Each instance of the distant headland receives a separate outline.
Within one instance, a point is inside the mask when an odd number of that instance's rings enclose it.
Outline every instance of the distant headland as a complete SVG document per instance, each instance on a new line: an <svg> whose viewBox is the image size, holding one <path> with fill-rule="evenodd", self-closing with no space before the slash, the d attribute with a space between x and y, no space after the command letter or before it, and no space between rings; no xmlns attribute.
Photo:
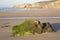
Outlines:
<svg viewBox="0 0 60 40"><path fill-rule="evenodd" d="M48 1L38 2L30 4L18 4L13 6L13 8L53 8L60 9L60 0L50 0L52 1Z"/></svg>

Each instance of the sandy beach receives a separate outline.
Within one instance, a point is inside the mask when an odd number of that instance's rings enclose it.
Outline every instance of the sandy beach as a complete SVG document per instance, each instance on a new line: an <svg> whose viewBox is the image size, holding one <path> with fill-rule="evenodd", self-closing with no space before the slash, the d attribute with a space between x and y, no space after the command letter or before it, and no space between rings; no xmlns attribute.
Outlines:
<svg viewBox="0 0 60 40"><path fill-rule="evenodd" d="M6 18L19 17L32 17L30 18L35 17L60 17L60 9L41 9L37 10L20 10L6 11L0 11L0 18L4 18L2 19L0 19L0 36L0 40L60 40L60 18L35 18L41 21L42 22L50 22L56 32L50 33L45 33L31 36L26 36L18 37L14 37L10 36L12 35L12 26L22 23L24 20L25 19L3 19ZM3 29L1 26L5 24L9 24L11 26L7 27L3 27Z"/></svg>
<svg viewBox="0 0 60 40"><path fill-rule="evenodd" d="M40 16L38 17L43 16L60 16L60 9L39 9L37 10L17 10L13 11L15 10L11 11L0 11L0 17L19 17L23 16L21 17L25 16L23 17L27 16L28 18L29 16L33 17L31 16L35 17Z"/></svg>

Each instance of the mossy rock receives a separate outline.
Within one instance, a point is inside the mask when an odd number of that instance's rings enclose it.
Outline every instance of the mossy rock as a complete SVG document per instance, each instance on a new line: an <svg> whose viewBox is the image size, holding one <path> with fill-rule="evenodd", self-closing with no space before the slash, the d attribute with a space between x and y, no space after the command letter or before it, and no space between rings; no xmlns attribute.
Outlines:
<svg viewBox="0 0 60 40"><path fill-rule="evenodd" d="M36 19L26 19L22 24L13 26L12 30L13 34L13 36L19 36L30 35L34 35L36 33L41 33L42 27L41 22L39 25L38 22ZM40 30L40 31L39 32L39 30Z"/></svg>
<svg viewBox="0 0 60 40"><path fill-rule="evenodd" d="M39 20L35 19L27 19L21 24L13 26L12 30L13 36L24 36L35 35L36 33L39 34L46 32L53 32L54 31L53 28L52 28L50 23L41 23Z"/></svg>

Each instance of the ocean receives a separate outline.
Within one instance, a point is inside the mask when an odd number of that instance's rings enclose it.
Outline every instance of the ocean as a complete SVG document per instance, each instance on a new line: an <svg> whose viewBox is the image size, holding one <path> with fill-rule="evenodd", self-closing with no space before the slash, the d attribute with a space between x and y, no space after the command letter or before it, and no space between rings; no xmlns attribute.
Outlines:
<svg viewBox="0 0 60 40"><path fill-rule="evenodd" d="M0 8L0 11L3 10L1 11L6 10L34 10L39 8Z"/></svg>
<svg viewBox="0 0 60 40"><path fill-rule="evenodd" d="M0 12L2 10L26 10L26 8L0 8Z"/></svg>

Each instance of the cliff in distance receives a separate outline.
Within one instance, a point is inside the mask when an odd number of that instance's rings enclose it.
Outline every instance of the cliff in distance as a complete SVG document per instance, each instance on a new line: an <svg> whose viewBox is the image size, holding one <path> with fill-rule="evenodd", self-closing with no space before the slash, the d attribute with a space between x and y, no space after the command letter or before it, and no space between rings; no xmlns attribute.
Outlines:
<svg viewBox="0 0 60 40"><path fill-rule="evenodd" d="M50 1L38 2L30 4L22 4L14 5L13 8L55 8L59 9L60 7L60 0L52 0Z"/></svg>

